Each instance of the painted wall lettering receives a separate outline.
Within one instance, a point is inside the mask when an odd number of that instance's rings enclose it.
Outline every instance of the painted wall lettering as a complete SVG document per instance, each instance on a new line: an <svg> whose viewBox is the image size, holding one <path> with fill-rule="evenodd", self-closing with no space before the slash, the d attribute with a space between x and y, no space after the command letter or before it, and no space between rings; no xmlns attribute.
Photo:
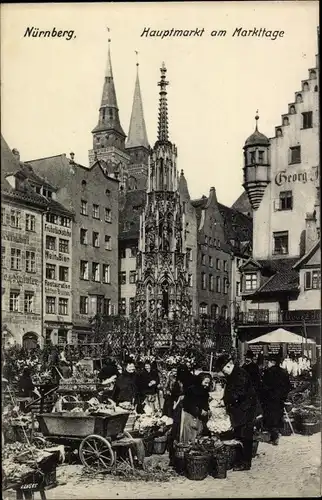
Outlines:
<svg viewBox="0 0 322 500"><path fill-rule="evenodd" d="M275 183L278 187L286 183L292 183L299 182L305 184L310 181L314 182L318 180L319 172L317 167L312 167L310 171L298 172L293 173L289 175L285 169L277 173L275 177Z"/></svg>

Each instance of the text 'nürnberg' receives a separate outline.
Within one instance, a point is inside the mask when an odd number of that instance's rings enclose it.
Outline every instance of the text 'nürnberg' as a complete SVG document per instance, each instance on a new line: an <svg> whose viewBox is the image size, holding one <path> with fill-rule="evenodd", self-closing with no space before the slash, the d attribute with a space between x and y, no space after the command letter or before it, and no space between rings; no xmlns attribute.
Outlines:
<svg viewBox="0 0 322 500"><path fill-rule="evenodd" d="M70 40L76 38L76 35L74 35L74 30L58 30L54 27L50 30L41 30L37 27L27 27L25 33L24 32L24 37L33 38L63 38L66 40Z"/></svg>
<svg viewBox="0 0 322 500"><path fill-rule="evenodd" d="M196 28L192 30L185 30L172 28L168 30L154 30L149 27L145 27L141 33L141 37L157 37L162 39L172 37L202 37L205 32L205 28ZM245 29L241 27L236 27L230 34L231 37L238 38L252 37L263 38L273 40L284 37L284 31L278 30L273 30L262 28ZM209 32L211 37L227 37L227 30L213 30Z"/></svg>

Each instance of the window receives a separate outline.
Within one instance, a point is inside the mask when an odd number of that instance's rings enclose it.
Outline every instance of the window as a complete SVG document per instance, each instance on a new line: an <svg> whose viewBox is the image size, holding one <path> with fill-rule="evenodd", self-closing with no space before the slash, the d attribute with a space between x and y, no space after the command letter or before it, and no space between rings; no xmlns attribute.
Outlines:
<svg viewBox="0 0 322 500"><path fill-rule="evenodd" d="M21 270L21 251L20 249L12 248L11 249L11 270Z"/></svg>
<svg viewBox="0 0 322 500"><path fill-rule="evenodd" d="M44 188L43 187L42 194L43 196L47 198L50 198L51 200L52 196L52 191L48 190Z"/></svg>
<svg viewBox="0 0 322 500"><path fill-rule="evenodd" d="M251 164L255 164L256 162L256 153L255 151L251 151L250 154L250 162Z"/></svg>
<svg viewBox="0 0 322 500"><path fill-rule="evenodd" d="M229 283L227 278L224 278L224 294L228 294Z"/></svg>
<svg viewBox="0 0 322 500"><path fill-rule="evenodd" d="M201 287L204 291L206 288L206 275L203 271L203 273L201 273Z"/></svg>
<svg viewBox="0 0 322 500"><path fill-rule="evenodd" d="M107 208L105 208L105 222L112 222L111 211L111 209Z"/></svg>
<svg viewBox="0 0 322 500"><path fill-rule="evenodd" d="M95 204L93 204L93 210L92 214L93 218L99 219L100 216L99 211L99 205Z"/></svg>
<svg viewBox="0 0 322 500"><path fill-rule="evenodd" d="M209 275L209 291L213 291L214 289L214 279L213 275Z"/></svg>
<svg viewBox="0 0 322 500"><path fill-rule="evenodd" d="M88 234L88 230L86 229L81 228L80 231L80 243L83 245L87 245L88 241L87 234Z"/></svg>
<svg viewBox="0 0 322 500"><path fill-rule="evenodd" d="M264 151L259 151L258 154L258 163L263 164L264 162Z"/></svg>
<svg viewBox="0 0 322 500"><path fill-rule="evenodd" d="M187 248L186 252L187 256L187 260L192 261L192 249L188 248Z"/></svg>
<svg viewBox="0 0 322 500"><path fill-rule="evenodd" d="M257 289L257 273L247 273L244 278L245 282L245 291L252 291Z"/></svg>
<svg viewBox="0 0 322 500"><path fill-rule="evenodd" d="M111 314L111 299L107 298L104 298L103 303L103 314L107 316L110 316Z"/></svg>
<svg viewBox="0 0 322 500"><path fill-rule="evenodd" d="M56 312L56 298L51 296L47 296L46 299L46 314L55 314Z"/></svg>
<svg viewBox="0 0 322 500"><path fill-rule="evenodd" d="M289 163L292 164L301 163L301 146L290 147L290 158Z"/></svg>
<svg viewBox="0 0 322 500"><path fill-rule="evenodd" d="M103 264L103 282L106 283L110 283L110 265L108 264Z"/></svg>
<svg viewBox="0 0 322 500"><path fill-rule="evenodd" d="M193 286L192 275L193 274L188 274L188 286L191 287Z"/></svg>
<svg viewBox="0 0 322 500"><path fill-rule="evenodd" d="M132 314L135 312L135 300L132 296L129 300L129 313Z"/></svg>
<svg viewBox="0 0 322 500"><path fill-rule="evenodd" d="M69 253L69 240L63 239L59 239L59 252L64 253Z"/></svg>
<svg viewBox="0 0 322 500"><path fill-rule="evenodd" d="M313 126L313 115L312 111L308 111L310 112L303 112L302 115L303 119L302 124L302 128L305 129L312 128Z"/></svg>
<svg viewBox="0 0 322 500"><path fill-rule="evenodd" d="M321 289L321 274L320 270L313 270L311 271L306 271L305 273L305 277L304 288L307 289Z"/></svg>
<svg viewBox="0 0 322 500"><path fill-rule="evenodd" d="M211 317L214 319L219 317L219 306L215 304L212 304L211 307Z"/></svg>
<svg viewBox="0 0 322 500"><path fill-rule="evenodd" d="M130 271L129 282L131 284L135 284L136 282L136 271Z"/></svg>
<svg viewBox="0 0 322 500"><path fill-rule="evenodd" d="M56 265L47 263L46 266L46 279L55 280L56 278Z"/></svg>
<svg viewBox="0 0 322 500"><path fill-rule="evenodd" d="M284 231L282 232L275 232L273 233L274 247L273 252L274 254L283 255L288 254L288 231Z"/></svg>
<svg viewBox="0 0 322 500"><path fill-rule="evenodd" d="M6 211L4 207L1 207L1 224L4 225L6 224Z"/></svg>
<svg viewBox="0 0 322 500"><path fill-rule="evenodd" d="M5 268L5 247L1 247L1 267L4 268Z"/></svg>
<svg viewBox="0 0 322 500"><path fill-rule="evenodd" d="M121 258L121 259L126 257L126 250L125 248L121 248L120 250L119 248L119 258Z"/></svg>
<svg viewBox="0 0 322 500"><path fill-rule="evenodd" d="M119 276L120 285L122 285L126 284L126 272L121 272L120 271Z"/></svg>
<svg viewBox="0 0 322 500"><path fill-rule="evenodd" d="M81 184L84 189L86 188L87 184L88 183L84 180L82 180Z"/></svg>
<svg viewBox="0 0 322 500"><path fill-rule="evenodd" d="M36 220L35 216L30 214L26 214L26 231L35 231L36 225Z"/></svg>
<svg viewBox="0 0 322 500"><path fill-rule="evenodd" d="M56 249L56 238L52 236L48 236L47 234L46 239L46 248L47 250L51 250L55 251Z"/></svg>
<svg viewBox="0 0 322 500"><path fill-rule="evenodd" d="M216 261L216 270L220 270L220 259L217 258Z"/></svg>
<svg viewBox="0 0 322 500"><path fill-rule="evenodd" d="M212 256L209 256L209 266L212 267L213 267L213 260Z"/></svg>
<svg viewBox="0 0 322 500"><path fill-rule="evenodd" d="M201 264L204 265L206 264L206 256L207 255L203 254L201 256Z"/></svg>
<svg viewBox="0 0 322 500"><path fill-rule="evenodd" d="M26 257L25 266L26 272L30 272L34 273L36 270L36 263L35 252L31 251L26 251Z"/></svg>
<svg viewBox="0 0 322 500"><path fill-rule="evenodd" d="M80 296L80 314L84 314L87 315L88 313L88 296Z"/></svg>
<svg viewBox="0 0 322 500"><path fill-rule="evenodd" d="M59 298L58 307L58 314L61 315L65 316L68 315L68 299L66 298Z"/></svg>
<svg viewBox="0 0 322 500"><path fill-rule="evenodd" d="M105 249L107 250L111 250L111 237L107 235L105 235Z"/></svg>
<svg viewBox="0 0 322 500"><path fill-rule="evenodd" d="M224 260L223 263L224 268L224 272L228 272L228 261Z"/></svg>
<svg viewBox="0 0 322 500"><path fill-rule="evenodd" d="M133 257L131 258L136 257L137 253L137 247L131 247L130 250L130 256Z"/></svg>
<svg viewBox="0 0 322 500"><path fill-rule="evenodd" d="M59 281L68 282L69 280L69 271L68 267L63 266L59 266Z"/></svg>
<svg viewBox="0 0 322 500"><path fill-rule="evenodd" d="M125 298L121 298L119 302L119 314L121 315L125 315L126 313L126 300Z"/></svg>
<svg viewBox="0 0 322 500"><path fill-rule="evenodd" d="M24 297L24 312L27 313L33 313L34 311L34 293L32 292L25 292Z"/></svg>
<svg viewBox="0 0 322 500"><path fill-rule="evenodd" d="M222 316L226 321L228 317L228 311L227 306L222 306L221 313Z"/></svg>
<svg viewBox="0 0 322 500"><path fill-rule="evenodd" d="M201 303L199 307L199 314L202 315L207 315L208 308L206 303Z"/></svg>
<svg viewBox="0 0 322 500"><path fill-rule="evenodd" d="M87 201L83 200L81 200L81 209L80 211L81 215L86 215L87 217L88 213L88 205Z"/></svg>
<svg viewBox="0 0 322 500"><path fill-rule="evenodd" d="M100 280L100 268L99 263L93 262L92 265L92 280L96 282L99 282Z"/></svg>
<svg viewBox="0 0 322 500"><path fill-rule="evenodd" d="M240 296L240 282L236 282L236 296Z"/></svg>
<svg viewBox="0 0 322 500"><path fill-rule="evenodd" d="M19 312L19 308L20 292L18 291L10 291L9 304L9 310L12 312Z"/></svg>
<svg viewBox="0 0 322 500"><path fill-rule="evenodd" d="M61 224L62 226L66 227L70 227L71 223L71 219L67 217L62 217L60 218Z"/></svg>
<svg viewBox="0 0 322 500"><path fill-rule="evenodd" d="M99 246L99 233L93 231L92 238L92 243L93 247L94 247L98 248Z"/></svg>
<svg viewBox="0 0 322 500"><path fill-rule="evenodd" d="M293 198L292 191L281 191L279 195L279 209L282 210L292 210L293 206Z"/></svg>
<svg viewBox="0 0 322 500"><path fill-rule="evenodd" d="M88 280L89 278L89 266L88 261L85 261L81 260L80 263L80 278L84 280Z"/></svg>
<svg viewBox="0 0 322 500"><path fill-rule="evenodd" d="M19 229L21 228L21 213L19 210L11 209L10 214L10 223L11 227Z"/></svg>
<svg viewBox="0 0 322 500"><path fill-rule="evenodd" d="M219 293L221 292L221 278L217 276L216 279L216 292Z"/></svg>
<svg viewBox="0 0 322 500"><path fill-rule="evenodd" d="M54 214L50 213L47 213L46 216L46 221L50 223L57 224L58 222L58 216Z"/></svg>

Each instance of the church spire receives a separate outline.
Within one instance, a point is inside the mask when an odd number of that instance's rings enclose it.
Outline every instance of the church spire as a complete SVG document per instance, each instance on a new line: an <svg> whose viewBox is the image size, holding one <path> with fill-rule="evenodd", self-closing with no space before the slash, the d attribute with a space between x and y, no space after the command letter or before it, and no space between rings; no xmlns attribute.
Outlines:
<svg viewBox="0 0 322 500"><path fill-rule="evenodd" d="M160 69L161 73L161 78L159 82L158 81L158 86L160 86L159 110L158 125L158 142L168 142L169 138L168 129L168 120L167 97L167 93L166 88L169 83L166 79L166 74L167 70L165 66L164 61Z"/></svg>
<svg viewBox="0 0 322 500"><path fill-rule="evenodd" d="M144 116L142 99L140 86L139 73L139 64L140 63L136 62L137 70L135 86L133 100L132 110L129 129L128 140L127 138L126 148L130 148L143 147L149 150L149 145L148 141L145 121Z"/></svg>
<svg viewBox="0 0 322 500"><path fill-rule="evenodd" d="M124 138L126 137L119 120L119 113L114 82L111 59L111 52L110 48L111 40L109 37L108 42L108 54L103 89L99 114L99 122L92 133L112 130L116 132Z"/></svg>

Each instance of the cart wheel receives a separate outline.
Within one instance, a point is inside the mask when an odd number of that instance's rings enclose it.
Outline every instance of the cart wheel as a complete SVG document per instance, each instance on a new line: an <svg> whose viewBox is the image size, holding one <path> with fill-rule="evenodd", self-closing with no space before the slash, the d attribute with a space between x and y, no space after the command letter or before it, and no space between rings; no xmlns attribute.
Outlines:
<svg viewBox="0 0 322 500"><path fill-rule="evenodd" d="M112 448L110 444L104 437L97 435L88 435L81 443L79 449L79 454L82 464L86 467L94 469L105 470L111 468L114 463L114 454Z"/></svg>

